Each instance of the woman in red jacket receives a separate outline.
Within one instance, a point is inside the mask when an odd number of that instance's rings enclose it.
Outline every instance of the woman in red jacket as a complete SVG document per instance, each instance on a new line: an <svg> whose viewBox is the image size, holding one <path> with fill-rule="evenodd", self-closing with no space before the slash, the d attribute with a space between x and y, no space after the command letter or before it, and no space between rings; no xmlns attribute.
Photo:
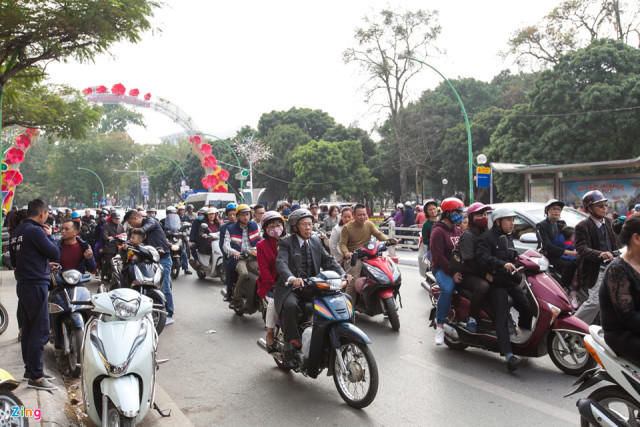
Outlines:
<svg viewBox="0 0 640 427"><path fill-rule="evenodd" d="M265 319L266 327L266 336L267 350L272 353L274 340L273 332L277 316L276 315L272 289L276 282L277 277L277 273L275 265L278 249L278 242L280 238L286 235L284 219L277 211L269 211L264 214L262 221L263 239L256 244L257 252L257 260L259 268L259 275L257 283L257 291L260 298L266 298L268 305Z"/></svg>

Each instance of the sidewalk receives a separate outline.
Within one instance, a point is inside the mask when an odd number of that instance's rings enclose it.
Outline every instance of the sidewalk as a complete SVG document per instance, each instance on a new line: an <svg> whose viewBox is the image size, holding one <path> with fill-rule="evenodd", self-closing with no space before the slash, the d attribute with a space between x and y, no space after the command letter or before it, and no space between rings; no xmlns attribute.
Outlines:
<svg viewBox="0 0 640 427"><path fill-rule="evenodd" d="M26 387L26 382L22 382L14 392L23 402L25 409L40 409L41 420L29 419L30 425L53 426L70 426L75 425L65 412L71 409L67 407L68 398L66 388L61 374L57 370L52 346L46 345L45 350L45 371L55 377L54 383L59 389L53 392L31 389ZM7 310L10 317L8 329L0 337L0 368L5 369L17 380L21 380L24 372L24 365L22 360L20 343L17 339L18 329L15 315L17 307L17 300L15 288L15 282L12 271L0 270L0 300Z"/></svg>

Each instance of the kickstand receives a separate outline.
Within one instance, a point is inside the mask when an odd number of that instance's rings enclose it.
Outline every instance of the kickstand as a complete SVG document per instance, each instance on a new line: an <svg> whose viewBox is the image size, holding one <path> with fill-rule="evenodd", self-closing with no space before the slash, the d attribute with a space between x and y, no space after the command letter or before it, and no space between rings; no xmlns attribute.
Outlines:
<svg viewBox="0 0 640 427"><path fill-rule="evenodd" d="M158 406L157 403L154 402L153 407L153 409L157 411L163 418L166 417L170 417L171 415L171 410L166 411L162 411Z"/></svg>

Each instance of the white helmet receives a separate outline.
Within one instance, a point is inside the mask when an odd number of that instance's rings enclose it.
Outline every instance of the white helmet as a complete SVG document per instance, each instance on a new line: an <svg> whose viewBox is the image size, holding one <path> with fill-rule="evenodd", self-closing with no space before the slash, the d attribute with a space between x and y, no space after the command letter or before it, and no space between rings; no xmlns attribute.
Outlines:
<svg viewBox="0 0 640 427"><path fill-rule="evenodd" d="M166 212L167 214L172 213L176 213L177 211L175 207L173 206L169 206L166 208Z"/></svg>
<svg viewBox="0 0 640 427"><path fill-rule="evenodd" d="M398 203L396 206L397 209L401 209L405 207L404 206L402 203Z"/></svg>

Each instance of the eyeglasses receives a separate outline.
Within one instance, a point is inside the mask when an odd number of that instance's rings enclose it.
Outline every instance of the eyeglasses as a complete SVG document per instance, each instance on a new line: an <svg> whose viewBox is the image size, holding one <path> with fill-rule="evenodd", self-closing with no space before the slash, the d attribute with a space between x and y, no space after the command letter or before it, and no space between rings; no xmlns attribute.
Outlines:
<svg viewBox="0 0 640 427"><path fill-rule="evenodd" d="M299 227L304 227L309 228L313 226L313 223L311 222L298 222L297 225Z"/></svg>

